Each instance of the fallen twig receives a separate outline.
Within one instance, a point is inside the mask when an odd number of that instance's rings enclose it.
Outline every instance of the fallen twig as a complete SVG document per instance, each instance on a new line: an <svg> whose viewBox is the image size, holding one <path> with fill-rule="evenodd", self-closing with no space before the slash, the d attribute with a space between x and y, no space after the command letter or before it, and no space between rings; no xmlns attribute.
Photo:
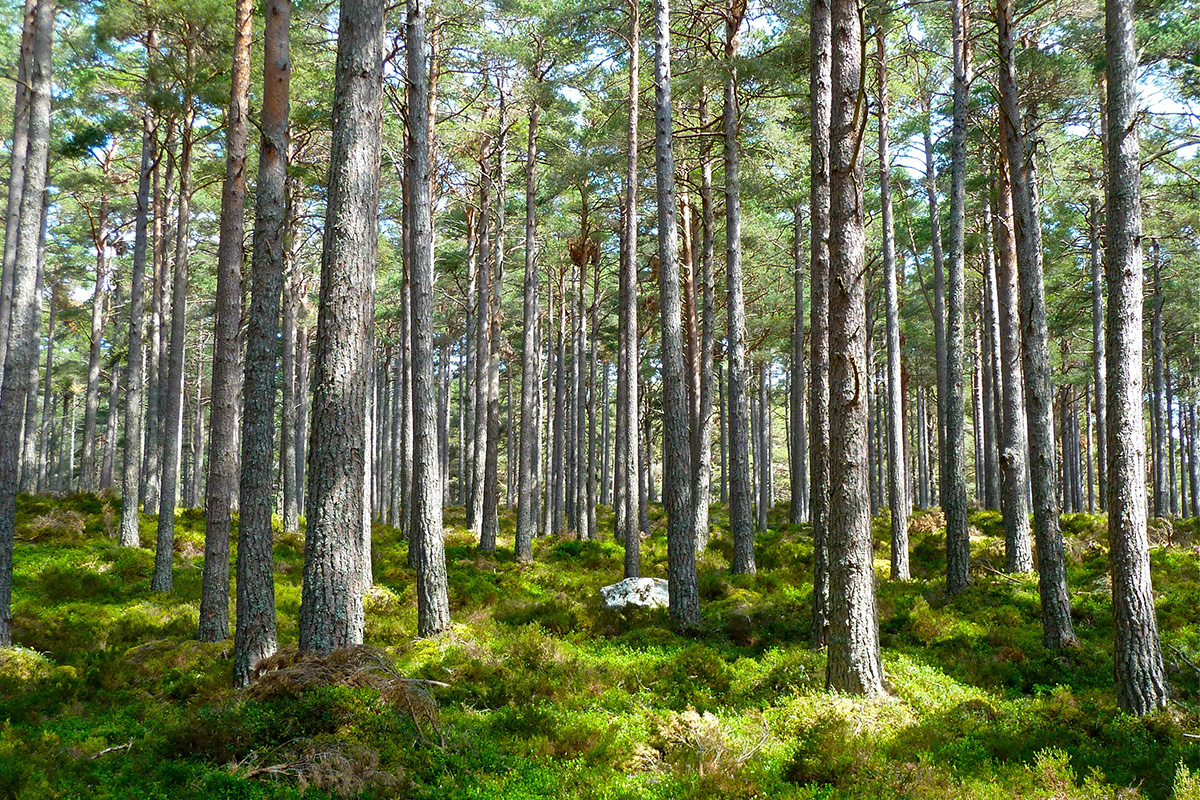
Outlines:
<svg viewBox="0 0 1200 800"><path fill-rule="evenodd" d="M132 746L134 739L132 738L126 743L122 745L117 745L105 748L89 757L89 761L94 760L104 755L115 752L129 750Z"/></svg>

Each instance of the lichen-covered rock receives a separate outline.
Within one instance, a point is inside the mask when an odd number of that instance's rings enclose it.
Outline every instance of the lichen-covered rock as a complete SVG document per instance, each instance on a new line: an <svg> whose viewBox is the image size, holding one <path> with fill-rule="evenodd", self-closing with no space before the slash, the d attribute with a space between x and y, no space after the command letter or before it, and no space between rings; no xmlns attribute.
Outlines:
<svg viewBox="0 0 1200 800"><path fill-rule="evenodd" d="M606 606L611 609L620 609L630 606L649 608L664 608L669 606L668 581L660 578L627 578L619 582L602 588L600 592Z"/></svg>

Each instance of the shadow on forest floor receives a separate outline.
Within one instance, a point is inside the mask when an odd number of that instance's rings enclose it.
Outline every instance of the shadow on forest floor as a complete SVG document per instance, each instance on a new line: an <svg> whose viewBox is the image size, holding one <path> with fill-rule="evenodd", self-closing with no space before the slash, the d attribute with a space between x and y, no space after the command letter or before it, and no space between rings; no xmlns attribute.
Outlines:
<svg viewBox="0 0 1200 800"><path fill-rule="evenodd" d="M229 644L196 643L204 519L196 509L178 513L174 594L150 593L154 521L143 519L142 548L122 549L112 540L118 513L111 499L75 495L19 499L14 596L16 648L0 653L0 797L265 798L269 797L564 798L818 797L995 798L1200 797L1200 617L1200 553L1195 525L1156 523L1151 557L1158 617L1175 703L1141 720L1117 712L1112 686L1112 628L1104 517L1064 515L1074 622L1083 644L1067 653L1048 652L1041 643L1036 577L1001 574L1003 539L999 514L972 514L973 586L952 599L944 591L944 539L938 514L918 512L911 525L913 581L888 581L888 520L875 520L880 631L890 696L868 701L824 692L824 656L809 649L812 549L807 526L787 526L781 508L757 540L758 575L731 576L725 510L713 507L714 537L700 564L703 630L689 637L673 633L664 612L613 613L602 606L597 589L622 577L623 551L611 538L612 514L600 512L601 542L552 537L535 541L535 564L518 566L512 554L512 515L502 518L500 550L490 556L477 552L459 509L447 509L447 556L454 627L436 640L416 640L413 577L398 530L377 525L373 544L376 585L366 599L368 655L343 657L385 670L388 680L341 677L258 694L230 691ZM275 552L280 641L286 646L297 639L303 537L277 531ZM643 552L643 575L666 577L662 508L656 506Z"/></svg>

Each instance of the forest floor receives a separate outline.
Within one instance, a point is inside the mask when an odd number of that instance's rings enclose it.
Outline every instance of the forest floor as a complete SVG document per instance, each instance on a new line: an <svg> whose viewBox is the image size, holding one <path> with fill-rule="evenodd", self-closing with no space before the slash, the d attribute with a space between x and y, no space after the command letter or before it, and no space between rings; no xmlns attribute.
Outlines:
<svg viewBox="0 0 1200 800"><path fill-rule="evenodd" d="M887 520L876 521L879 620L890 697L866 701L823 691L824 656L809 649L811 544L806 527L782 524L757 538L758 575L731 576L725 514L714 508L715 537L699 566L704 629L690 638L672 633L664 612L616 613L603 608L597 589L622 577L622 549L611 541L611 515L600 515L606 542L537 539L533 566L513 561L511 514L502 520L502 547L493 557L479 554L455 509L447 512L452 631L434 640L416 640L413 576L396 529L375 528L375 587L367 598L367 648L314 662L285 649L271 675L247 691L230 690L230 644L196 643L204 521L199 511L180 512L173 595L151 594L153 520L143 520L141 549L121 549L112 538L119 515L114 501L77 495L54 499L21 497L15 558L15 649L0 651L0 798L282 798L299 797L534 798L895 797L928 798L1200 798L1200 544L1195 526L1153 524L1152 566L1158 616L1174 703L1142 720L1117 712L1112 684L1112 629L1104 517L1064 516L1074 621L1083 645L1066 653L1048 652L1041 644L1036 577L1001 575L1003 540L998 514L973 513L973 587L951 600L944 591L944 537L937 514L917 514L912 524L912 582L888 581ZM277 533L275 551L280 637L286 649L296 641L303 552L302 537ZM643 546L643 574L665 576L664 521L655 507L651 537Z"/></svg>

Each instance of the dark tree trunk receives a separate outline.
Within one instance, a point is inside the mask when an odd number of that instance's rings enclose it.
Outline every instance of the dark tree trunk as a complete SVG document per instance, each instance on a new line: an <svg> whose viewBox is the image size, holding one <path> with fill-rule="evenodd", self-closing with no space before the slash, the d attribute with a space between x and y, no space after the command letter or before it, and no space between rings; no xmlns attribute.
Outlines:
<svg viewBox="0 0 1200 800"><path fill-rule="evenodd" d="M867 345L866 341L867 285L864 245L863 165L860 144L864 120L857 106L863 73L861 27L857 4L851 0L835 0L831 5L831 60L829 298L829 478L831 487L829 513L829 620L827 689L870 696L883 692L875 597L867 459Z"/></svg>
<svg viewBox="0 0 1200 800"><path fill-rule="evenodd" d="M231 99L226 121L226 167L222 198L217 266L216 315L212 373L211 446L205 506L205 557L198 638L202 641L217 641L228 637L230 508L238 483L237 423L239 410L240 333L243 305L241 280L244 257L245 162L248 139L248 112L253 0L236 1L231 80ZM242 665L241 674L235 669L235 683L245 683L250 665Z"/></svg>
<svg viewBox="0 0 1200 800"><path fill-rule="evenodd" d="M1044 640L1048 648L1055 649L1077 643L1070 615L1064 547L1059 525L1055 480L1052 393L1050 384L1048 336L1043 282L1040 221L1032 153L1026 154L1016 82L1011 0L999 0L997 16L1001 65L999 78L1004 146L1010 168L1020 291L1021 352L1026 392L1032 498Z"/></svg>
<svg viewBox="0 0 1200 800"><path fill-rule="evenodd" d="M412 357L414 434L413 481L410 542L416 545L418 636L431 636L448 628L450 620L443 536L440 473L437 455L436 408L433 401L433 300L434 278L430 147L433 111L430 100L426 23L428 14L427 0L407 0L407 34L408 106L421 112L409 114L410 131L407 175L411 202L412 265L410 271L412 311Z"/></svg>
<svg viewBox="0 0 1200 800"><path fill-rule="evenodd" d="M1128 0L1106 0L1107 107L1109 140L1106 150L1106 283L1108 287L1106 333L1108 511L1115 633L1114 668L1120 708L1141 715L1166 705L1167 697L1151 582L1146 523L1142 373L1142 298L1140 156L1137 123L1136 77L1138 60L1134 29L1133 3Z"/></svg>
<svg viewBox="0 0 1200 800"><path fill-rule="evenodd" d="M377 257L379 191L380 109L384 8L380 0L342 0L340 7L330 169L314 367L307 520L304 577L299 625L301 651L326 652L361 642L363 592L361 548L366 451L365 432L373 302L372 289Z"/></svg>
<svg viewBox="0 0 1200 800"><path fill-rule="evenodd" d="M290 64L289 55L290 0L269 0L265 11L263 108L252 259L252 285L245 354L245 405L242 416L237 567L237 614L233 661L235 686L246 685L257 662L276 650L276 625L273 575L272 530L276 361L280 346L279 329L289 221L287 187Z"/></svg>
<svg viewBox="0 0 1200 800"><path fill-rule="evenodd" d="M747 367L745 349L745 308L742 284L739 164L740 155L738 142L739 114L736 92L737 73L731 63L725 82L723 119L725 178L726 255L728 372L730 497L729 526L734 545L731 569L736 574L753 574L756 570L754 547L754 532L752 487L750 479L750 428L748 414ZM736 57L741 13L734 11L726 25L726 57L730 62ZM764 497L760 492L759 525L765 527ZM745 8L734 2L733 9Z"/></svg>
<svg viewBox="0 0 1200 800"><path fill-rule="evenodd" d="M655 0L655 142L658 232L659 282L663 329L662 337L664 492L667 515L668 573L671 617L678 628L691 629L699 627L700 615L696 567L694 513L690 477L692 472L688 404L684 373L676 214L670 55L670 22L668 0ZM726 142L735 123L726 104ZM727 100L731 99L732 89L728 89Z"/></svg>
<svg viewBox="0 0 1200 800"><path fill-rule="evenodd" d="M994 279L998 297L1000 352L1003 416L1000 439L1001 483L1001 504L1006 536L1006 571L1011 572L1029 572L1033 569L1027 506L1027 483L1024 389L1020 363L1021 335L1018 317L1017 269L1013 231L1012 204L1008 165L1002 157L1000 167L998 225L994 226L998 257Z"/></svg>

